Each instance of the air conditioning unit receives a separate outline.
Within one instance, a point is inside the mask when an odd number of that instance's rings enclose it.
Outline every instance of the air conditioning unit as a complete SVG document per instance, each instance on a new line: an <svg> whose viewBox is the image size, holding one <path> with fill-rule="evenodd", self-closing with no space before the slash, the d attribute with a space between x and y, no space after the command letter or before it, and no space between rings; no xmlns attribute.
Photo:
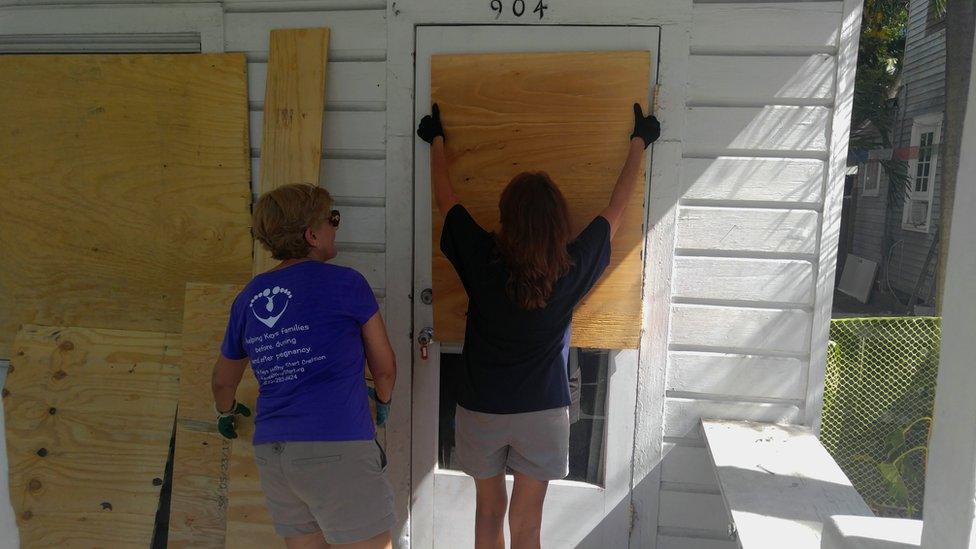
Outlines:
<svg viewBox="0 0 976 549"><path fill-rule="evenodd" d="M922 227L928 224L928 214L929 202L920 200L911 200L908 212L907 221L908 224L915 227Z"/></svg>

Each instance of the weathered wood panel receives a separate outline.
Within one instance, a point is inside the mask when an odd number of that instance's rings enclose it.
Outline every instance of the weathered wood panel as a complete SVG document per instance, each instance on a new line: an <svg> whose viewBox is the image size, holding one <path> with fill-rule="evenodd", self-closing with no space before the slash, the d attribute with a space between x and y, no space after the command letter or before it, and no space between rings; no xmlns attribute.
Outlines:
<svg viewBox="0 0 976 549"><path fill-rule="evenodd" d="M805 398L807 368L807 362L796 358L697 352L670 352L667 370L667 390L744 397L800 399Z"/></svg>
<svg viewBox="0 0 976 549"><path fill-rule="evenodd" d="M682 161L682 184L685 199L741 201L786 202L817 204L821 203L824 174L824 162L820 160L731 157L705 159L689 158Z"/></svg>
<svg viewBox="0 0 976 549"><path fill-rule="evenodd" d="M775 104L784 102L815 99L826 100L832 99L836 60L825 53L808 56L751 56L691 55L690 63L689 101L698 103L719 102L738 102Z"/></svg>
<svg viewBox="0 0 976 549"><path fill-rule="evenodd" d="M812 315L810 311L794 309L709 306L699 305L675 305L672 309L672 345L703 347L717 347L723 349L737 349L747 352L761 352L766 351L803 354L809 352L809 341Z"/></svg>
<svg viewBox="0 0 976 549"><path fill-rule="evenodd" d="M686 110L688 129L686 140L686 156L715 151L755 149L782 152L798 151L805 152L822 152L827 150L827 127L831 109L815 106L783 106L776 105L763 107L691 107Z"/></svg>
<svg viewBox="0 0 976 549"><path fill-rule="evenodd" d="M673 296L677 298L685 298L753 302L770 302L800 306L812 304L814 287L813 263L803 260L775 260L742 258L686 257L676 257Z"/></svg>
<svg viewBox="0 0 976 549"><path fill-rule="evenodd" d="M679 209L676 242L676 247L689 250L736 251L801 254L811 254L816 252L817 246L818 214L814 211L737 208L686 207Z"/></svg>
<svg viewBox="0 0 976 549"><path fill-rule="evenodd" d="M26 326L16 336L11 370L6 382L5 410L12 500L17 516L23 547L82 547L105 546L147 547L151 540L178 399L180 344L179 334L140 332L98 329Z"/></svg>
<svg viewBox="0 0 976 549"><path fill-rule="evenodd" d="M693 10L692 38L692 51L778 53L812 51L836 51L837 34L841 21L842 2L799 2L763 3L720 3L696 4Z"/></svg>
<svg viewBox="0 0 976 549"><path fill-rule="evenodd" d="M185 290L179 404L176 432L168 542L171 547L200 546L223 547L226 527L227 492L230 443L216 432L210 383L213 365L219 354L231 305L243 286L189 283Z"/></svg>
<svg viewBox="0 0 976 549"><path fill-rule="evenodd" d="M186 281L243 282L250 272L249 206L245 62L242 55L144 55L0 56L0 116L4 121L0 135L0 234L0 356L7 356L17 325L27 323L180 332L184 287Z"/></svg>
<svg viewBox="0 0 976 549"><path fill-rule="evenodd" d="M350 159L344 158L330 158L320 165L320 177L318 184L328 190L333 197L380 198L385 197L385 178L386 168L385 161L381 159L373 160ZM260 173L260 157L252 158L252 185L255 190L260 188L258 184Z"/></svg>
<svg viewBox="0 0 976 549"><path fill-rule="evenodd" d="M665 407L665 436L701 438L700 419L730 419L777 423L796 423L800 416L800 411L797 406L791 404L739 402L677 398L668 398Z"/></svg>
<svg viewBox="0 0 976 549"><path fill-rule="evenodd" d="M559 184L569 203L574 231L580 231L607 205L614 182L625 157L634 115L628 106L636 102L646 103L651 62L649 52L456 55L433 56L431 76L432 101L439 103L446 130L451 174L459 197L480 224L490 230L498 227L498 198L511 177L525 170L545 170ZM610 268L598 284L581 303L574 317L573 345L608 348L636 348L639 338L641 312L640 299L643 185L638 185L614 241ZM433 213L435 335L442 342L462 341L467 297L449 262L439 251L442 216Z"/></svg>

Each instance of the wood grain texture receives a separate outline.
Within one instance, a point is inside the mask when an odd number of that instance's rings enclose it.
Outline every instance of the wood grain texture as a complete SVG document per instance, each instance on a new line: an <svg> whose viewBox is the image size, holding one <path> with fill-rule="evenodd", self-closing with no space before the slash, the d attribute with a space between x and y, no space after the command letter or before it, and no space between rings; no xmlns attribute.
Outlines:
<svg viewBox="0 0 976 549"><path fill-rule="evenodd" d="M6 382L7 395L4 399L12 496L24 547L146 547L150 545L178 399L180 339L178 334L79 328L58 328L27 325L17 334L11 371Z"/></svg>
<svg viewBox="0 0 976 549"><path fill-rule="evenodd" d="M323 140L323 124L326 90L326 66L328 54L330 30L326 28L308 29L279 29L270 31L266 86L263 113L251 113L252 122L251 144L261 143L261 162L259 195L283 185L297 183L317 184L319 180ZM261 272L268 270L275 262L263 246L255 244L254 271Z"/></svg>
<svg viewBox="0 0 976 549"><path fill-rule="evenodd" d="M574 232L580 232L606 205L625 156L634 116L629 106L637 101L646 107L651 63L649 51L593 53L437 55L431 59L431 101L439 103L447 138L451 174L458 196L477 221L489 231L497 228L499 195L513 176L523 171L546 171L559 185L569 204ZM601 280L580 304L573 318L573 346L607 348L637 348L640 330L644 184L639 184L613 242L612 262ZM442 342L462 342L468 299L453 269L438 247L443 222L435 207L433 215L433 272L435 337Z"/></svg>
<svg viewBox="0 0 976 549"><path fill-rule="evenodd" d="M171 547L223 547L226 524L227 492L230 442L215 432L212 392L210 386L211 373L225 332L228 314L234 299L243 288L239 285L227 285L188 283L185 292L179 402L174 459L169 535L168 540Z"/></svg>
<svg viewBox="0 0 976 549"><path fill-rule="evenodd" d="M185 281L244 282L250 272L249 202L245 60L242 55L87 55L1 56L0 63L0 116L4 120L0 136L0 256L0 357L7 356L18 325L27 323L175 332L180 332Z"/></svg>

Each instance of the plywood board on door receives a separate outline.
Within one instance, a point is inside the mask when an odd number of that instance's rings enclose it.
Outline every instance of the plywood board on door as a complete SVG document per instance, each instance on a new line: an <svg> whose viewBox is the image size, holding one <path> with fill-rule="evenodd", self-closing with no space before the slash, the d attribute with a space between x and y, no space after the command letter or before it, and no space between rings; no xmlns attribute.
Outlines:
<svg viewBox="0 0 976 549"><path fill-rule="evenodd" d="M175 55L24 55L0 56L0 190L0 357L7 357L19 324L63 325L134 330L180 332L185 285L186 281L245 282L251 271L250 203L245 58L240 54Z"/></svg>
<svg viewBox="0 0 976 549"><path fill-rule="evenodd" d="M226 527L227 489L229 478L230 442L216 432L210 381L213 366L219 354L232 303L243 287L239 285L189 283L185 288L179 405L176 429L168 541L171 547L198 546L223 547Z"/></svg>
<svg viewBox="0 0 976 549"><path fill-rule="evenodd" d="M638 102L647 112L652 55L646 51L611 52L437 55L431 58L431 101L439 104L445 129L451 176L458 197L481 225L490 231L498 227L498 198L511 177L523 171L546 171L561 188L569 204L573 230L578 233L607 206L615 182L626 157L633 124L632 104ZM611 263L603 277L581 303L573 318L573 346L605 348L637 348L640 330L644 184L639 184L612 244ZM435 207L433 215L433 274L435 338L442 342L462 342L468 299L453 269L438 247L443 223Z"/></svg>
<svg viewBox="0 0 976 549"><path fill-rule="evenodd" d="M28 326L19 331L13 345L14 355L4 397L12 498L24 547L148 547L151 541L178 400L180 340L179 334L79 328Z"/></svg>

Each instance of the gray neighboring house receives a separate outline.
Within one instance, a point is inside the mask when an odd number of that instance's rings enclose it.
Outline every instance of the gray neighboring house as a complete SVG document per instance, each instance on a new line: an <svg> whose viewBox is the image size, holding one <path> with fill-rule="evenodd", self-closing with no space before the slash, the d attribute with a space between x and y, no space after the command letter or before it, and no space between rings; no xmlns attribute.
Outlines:
<svg viewBox="0 0 976 549"><path fill-rule="evenodd" d="M889 193L888 176L875 157L858 166L856 183L853 187L855 208L849 252L879 264L873 290L889 291L889 287L901 294L900 301L913 292L935 240L941 212L939 193L942 171L938 145L941 141L944 108L945 36L945 20L936 13L930 0L912 0L910 4L908 30L902 77L902 85L898 95L899 109L892 138L895 157L907 158L911 189L907 201L903 192L895 196ZM934 301L934 274L938 257L938 246L936 242L919 291L918 301L930 304ZM870 157L880 156L876 151Z"/></svg>

